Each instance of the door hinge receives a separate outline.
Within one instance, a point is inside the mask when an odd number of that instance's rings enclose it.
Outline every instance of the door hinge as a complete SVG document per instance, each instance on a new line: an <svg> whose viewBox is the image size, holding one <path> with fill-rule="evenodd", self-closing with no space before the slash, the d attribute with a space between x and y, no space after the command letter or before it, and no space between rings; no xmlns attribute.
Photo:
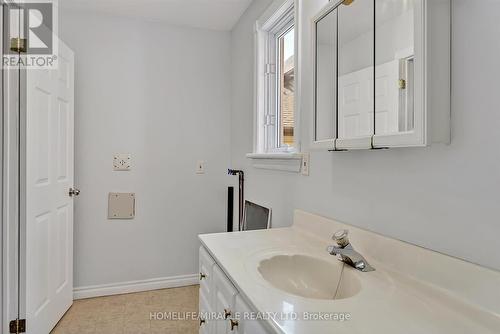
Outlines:
<svg viewBox="0 0 500 334"><path fill-rule="evenodd" d="M265 73L266 75L275 74L276 72L276 68L275 64L266 64L265 67Z"/></svg>
<svg viewBox="0 0 500 334"><path fill-rule="evenodd" d="M24 319L15 319L17 320L12 320L9 325L10 333L18 334L21 333L25 333L26 331L26 320Z"/></svg>
<svg viewBox="0 0 500 334"><path fill-rule="evenodd" d="M406 80L402 79L401 78L398 82L398 84L399 88L403 90L406 89Z"/></svg>
<svg viewBox="0 0 500 334"><path fill-rule="evenodd" d="M10 49L11 51L19 53L25 53L26 51L26 44L27 40L22 38L11 38L10 43L11 41Z"/></svg>
<svg viewBox="0 0 500 334"><path fill-rule="evenodd" d="M273 126L274 124L274 118L276 118L272 115L265 115L264 125L267 126Z"/></svg>

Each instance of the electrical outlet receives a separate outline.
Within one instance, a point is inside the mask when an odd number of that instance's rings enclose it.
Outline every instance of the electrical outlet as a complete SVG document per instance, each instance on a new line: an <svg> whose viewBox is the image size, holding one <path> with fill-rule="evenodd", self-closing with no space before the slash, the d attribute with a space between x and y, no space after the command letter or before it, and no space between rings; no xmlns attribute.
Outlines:
<svg viewBox="0 0 500 334"><path fill-rule="evenodd" d="M114 156L113 163L113 167L114 171L130 171L131 169L131 154L115 154Z"/></svg>
<svg viewBox="0 0 500 334"><path fill-rule="evenodd" d="M305 176L309 176L310 164L310 154L308 153L304 153L302 159L301 174Z"/></svg>
<svg viewBox="0 0 500 334"><path fill-rule="evenodd" d="M196 174L205 174L205 161L198 161L197 163Z"/></svg>

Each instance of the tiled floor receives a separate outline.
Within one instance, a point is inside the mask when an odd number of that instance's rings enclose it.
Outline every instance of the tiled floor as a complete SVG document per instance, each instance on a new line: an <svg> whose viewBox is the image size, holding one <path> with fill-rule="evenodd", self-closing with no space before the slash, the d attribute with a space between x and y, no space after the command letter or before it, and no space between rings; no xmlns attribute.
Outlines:
<svg viewBox="0 0 500 334"><path fill-rule="evenodd" d="M181 316L186 313L198 311L198 294L199 286L169 289L115 296L96 298L76 301L52 332L52 334L181 334L193 334L198 333L198 322L194 320L150 320L151 313L159 312L163 315L172 312L180 312Z"/></svg>

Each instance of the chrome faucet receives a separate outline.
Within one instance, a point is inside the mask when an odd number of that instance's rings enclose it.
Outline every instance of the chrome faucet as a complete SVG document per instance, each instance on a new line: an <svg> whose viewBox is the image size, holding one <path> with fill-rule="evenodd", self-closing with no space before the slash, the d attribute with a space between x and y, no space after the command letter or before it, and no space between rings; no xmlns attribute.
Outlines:
<svg viewBox="0 0 500 334"><path fill-rule="evenodd" d="M338 230L334 235L332 239L336 242L337 246L331 246L326 249L332 255L338 256L341 261L351 266L360 271L365 272L370 272L375 270L367 261L361 254L354 250L354 249L350 243L348 236L349 230Z"/></svg>

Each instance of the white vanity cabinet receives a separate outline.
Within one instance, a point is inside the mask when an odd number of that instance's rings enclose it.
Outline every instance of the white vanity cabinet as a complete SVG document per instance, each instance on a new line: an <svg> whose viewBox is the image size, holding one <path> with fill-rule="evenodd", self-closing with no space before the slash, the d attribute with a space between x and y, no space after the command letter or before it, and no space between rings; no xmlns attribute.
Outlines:
<svg viewBox="0 0 500 334"><path fill-rule="evenodd" d="M254 320L247 320L245 316L254 312L235 287L231 281L208 253L204 247L200 247L199 257L200 279L200 294L199 298L200 318L200 334L264 334L269 333L261 322Z"/></svg>

